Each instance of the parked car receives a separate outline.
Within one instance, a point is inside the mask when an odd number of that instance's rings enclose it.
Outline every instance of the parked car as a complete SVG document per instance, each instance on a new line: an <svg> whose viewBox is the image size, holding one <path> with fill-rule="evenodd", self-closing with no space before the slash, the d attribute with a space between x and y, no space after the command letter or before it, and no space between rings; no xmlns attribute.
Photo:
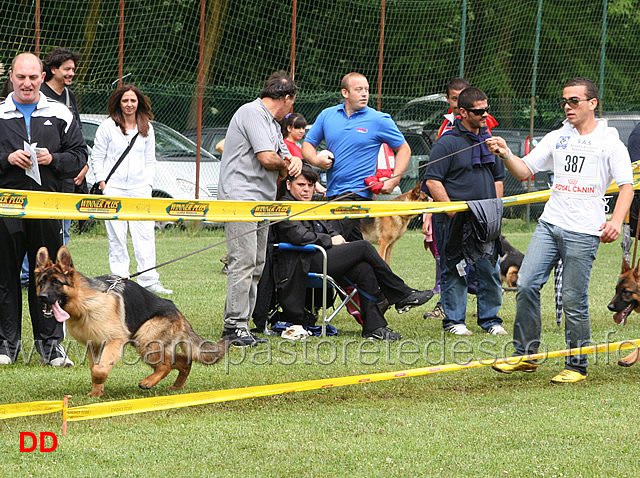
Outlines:
<svg viewBox="0 0 640 478"><path fill-rule="evenodd" d="M201 133L201 147L205 149L215 156L220 158L220 153L215 148L217 143L226 137L227 127L203 127ZM197 143L197 129L194 128L186 131L184 135L189 139L195 143Z"/></svg>
<svg viewBox="0 0 640 478"><path fill-rule="evenodd" d="M424 176L425 170L428 166L425 166L429 161L431 150L433 144L430 137L425 132L416 132L404 131L403 134L407 142L411 149L411 156L409 165L407 170L415 170L404 175L401 181L401 186L402 192L406 192L412 189Z"/></svg>
<svg viewBox="0 0 640 478"><path fill-rule="evenodd" d="M607 120L607 125L611 127L615 127L618 131L620 138L625 145L628 146L628 140L631 133L637 124L640 123L640 112L606 112L601 116Z"/></svg>
<svg viewBox="0 0 640 478"><path fill-rule="evenodd" d="M629 138L636 125L640 123L640 112L606 112L601 116L607 120L607 125L611 127L615 127L617 130L621 141L628 147ZM607 199L607 205L605 210L607 213L612 212L615 207L618 195L618 193L614 193L610 196L605 196Z"/></svg>
<svg viewBox="0 0 640 478"><path fill-rule="evenodd" d="M553 173L549 171L539 172L527 179L523 180L517 180L507 169L504 184L504 196L512 196L549 189L553 183ZM492 134L504 138L513 154L519 157L523 157L533 149L546 133L548 131L540 130L534 130L534 137L530 139L529 130L492 128ZM512 206L505 208L505 217L520 217L526 212L526 205L519 206ZM544 203L538 203L530 205L531 217L537 219L541 214L544 207Z"/></svg>
<svg viewBox="0 0 640 478"><path fill-rule="evenodd" d="M178 132L160 122L152 121L155 133L157 168L152 193L153 197L185 199L195 199L196 165L196 144ZM203 200L216 200L220 173L220 160L201 147L200 162L200 183L198 199ZM98 127L107 117L106 115L82 114L81 118L83 135L91 153ZM89 187L96 181L91 166L86 176Z"/></svg>
<svg viewBox="0 0 640 478"><path fill-rule="evenodd" d="M444 94L439 93L413 99L406 103L393 117L398 127L403 133L407 132L422 133L426 134L432 142L435 139L437 132L443 121L443 116L447 111L449 106Z"/></svg>

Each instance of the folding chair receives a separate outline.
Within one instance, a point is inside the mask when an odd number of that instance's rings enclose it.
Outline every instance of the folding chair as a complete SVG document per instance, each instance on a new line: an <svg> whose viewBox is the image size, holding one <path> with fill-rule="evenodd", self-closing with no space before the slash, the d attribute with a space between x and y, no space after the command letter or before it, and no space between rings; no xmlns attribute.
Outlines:
<svg viewBox="0 0 640 478"><path fill-rule="evenodd" d="M348 294L333 278L327 274L327 257L326 250L321 246L312 244L301 246L293 245L289 243L280 243L273 246L282 250L314 253L317 251L321 252L323 259L323 266L322 273L308 272L307 288L316 289L322 289L322 337L326 337L326 325L336 316L339 311L349 303L360 313L359 305L352 298L359 291L355 288ZM327 312L327 296L329 288L334 288L342 300L340 304L336 307L328 317ZM312 293L312 308L315 312L315 295Z"/></svg>

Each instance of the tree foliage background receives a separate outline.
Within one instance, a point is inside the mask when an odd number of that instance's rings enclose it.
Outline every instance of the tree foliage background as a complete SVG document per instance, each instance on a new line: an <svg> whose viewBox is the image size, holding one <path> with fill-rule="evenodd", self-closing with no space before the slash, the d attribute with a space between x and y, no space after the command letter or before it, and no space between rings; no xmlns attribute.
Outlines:
<svg viewBox="0 0 640 478"><path fill-rule="evenodd" d="M412 98L443 91L446 81L460 74L462 37L464 31L464 77L488 93L496 117L506 126L528 126L536 34L537 0L466 0L466 29L462 30L464 0L386 0L381 109L393 113ZM224 126L238 106L256 97L269 73L281 69L291 71L292 20L293 0L206 0L204 55L205 87L204 124ZM137 84L151 97L157 119L183 131L194 126L197 89L200 30L200 0L124 0L124 81ZM118 82L119 0L41 0L40 31L36 32L36 3L26 0L4 0L0 8L4 20L0 25L0 61L5 63L5 72L16 53L35 50L37 33L42 55L60 45L78 51L82 56L74 86L83 113L103 113L108 96ZM322 108L340 101L339 85L342 75L357 70L368 76L373 92L377 91L378 81L382 2L378 0L337 0L330 2L298 0L296 21L295 78L301 90L295 107L312 121ZM562 83L574 76L588 76L600 84L604 0L543 0L536 88L536 128L548 128L561 113L557 105ZM640 83L636 81L640 39L639 0L607 0L603 103L606 110L640 110Z"/></svg>

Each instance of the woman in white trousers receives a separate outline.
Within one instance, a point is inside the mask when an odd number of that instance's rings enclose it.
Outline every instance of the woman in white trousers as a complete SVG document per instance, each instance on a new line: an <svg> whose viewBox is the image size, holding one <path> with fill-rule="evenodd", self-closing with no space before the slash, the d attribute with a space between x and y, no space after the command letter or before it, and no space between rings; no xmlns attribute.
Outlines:
<svg viewBox="0 0 640 478"><path fill-rule="evenodd" d="M133 85L123 85L112 94L107 103L109 118L100 125L96 133L91 159L96 181L105 195L117 197L150 198L156 165L154 129L150 122L153 117L149 98ZM154 221L132 221L115 220L105 222L109 246L109 261L112 274L124 277L128 277L130 261L127 246L127 231L131 234L138 272L151 269L138 276L138 283L152 292L168 294L173 293L161 284L158 273L155 268L156 262ZM132 143L129 151L107 181L107 177L123 154Z"/></svg>

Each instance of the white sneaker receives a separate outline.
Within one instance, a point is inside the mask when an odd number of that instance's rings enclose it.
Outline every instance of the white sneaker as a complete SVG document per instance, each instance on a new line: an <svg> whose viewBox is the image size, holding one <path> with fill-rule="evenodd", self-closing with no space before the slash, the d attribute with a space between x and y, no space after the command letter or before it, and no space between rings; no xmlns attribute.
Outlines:
<svg viewBox="0 0 640 478"><path fill-rule="evenodd" d="M70 367L75 365L73 361L72 361L67 357L58 357L56 358L51 360L48 364L54 367Z"/></svg>
<svg viewBox="0 0 640 478"><path fill-rule="evenodd" d="M486 333L493 335L507 335L507 331L502 327L504 326L497 324L499 325L494 325L490 327L486 330Z"/></svg>
<svg viewBox="0 0 640 478"><path fill-rule="evenodd" d="M459 335L470 336L474 334L469 330L468 329L465 324L454 324L444 329L446 333L447 332L455 335Z"/></svg>
<svg viewBox="0 0 640 478"><path fill-rule="evenodd" d="M0 365L7 365L12 364L12 362L11 358L7 355L1 354L0 357Z"/></svg>
<svg viewBox="0 0 640 478"><path fill-rule="evenodd" d="M148 286L146 286L146 289L157 294L172 294L173 290L166 289L162 284L160 281L157 282Z"/></svg>

